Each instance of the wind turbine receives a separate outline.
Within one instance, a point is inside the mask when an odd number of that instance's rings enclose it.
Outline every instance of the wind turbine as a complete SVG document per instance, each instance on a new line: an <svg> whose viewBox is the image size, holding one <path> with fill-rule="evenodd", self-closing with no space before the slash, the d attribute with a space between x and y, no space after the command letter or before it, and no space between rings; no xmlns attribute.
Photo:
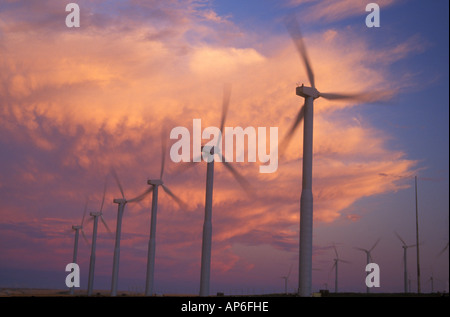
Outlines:
<svg viewBox="0 0 450 317"><path fill-rule="evenodd" d="M372 259L373 260L371 255L371 251L376 247L380 240L380 238L379 238L370 249L366 249L355 247L355 249L362 251L366 253L367 264L371 263ZM366 292L369 293L370 291L370 289L367 285L366 287Z"/></svg>
<svg viewBox="0 0 450 317"><path fill-rule="evenodd" d="M115 179L121 193L122 197L118 199L114 199L113 202L118 204L118 210L116 230L115 246L114 250L113 265L112 279L111 292L111 296L116 296L117 294L118 274L119 270L120 248L121 228L123 215L126 203L138 202L142 200L149 194L153 187L150 187L141 194L132 199L128 200L125 197L123 188L121 184L118 176L114 169L111 169L111 172Z"/></svg>
<svg viewBox="0 0 450 317"><path fill-rule="evenodd" d="M148 184L152 186L152 202L151 221L150 236L148 248L148 256L147 269L146 284L145 295L149 296L153 294L154 271L155 263L156 237L157 207L158 207L158 187L161 186L164 191L182 208L183 208L187 205L178 197L164 184L162 179L163 177L165 162L166 146L165 135L166 134L162 133L161 142L162 149L161 156L162 154L161 161L160 178L158 179L148 180Z"/></svg>
<svg viewBox="0 0 450 317"><path fill-rule="evenodd" d="M312 286L312 245L313 211L312 174L313 152L313 118L314 100L320 97L330 100L345 100L372 101L385 96L380 96L380 92L376 93L361 93L355 94L327 93L319 92L316 88L314 74L307 53L299 25L295 17L292 15L285 19L286 26L304 64L311 87L308 87L303 85L296 88L296 94L304 98L305 100L304 104L299 111L293 124L281 144L280 148L284 150L301 122L304 121L303 144L303 157L302 188L300 206L300 226L299 259L299 296L312 296L311 288Z"/></svg>
<svg viewBox="0 0 450 317"><path fill-rule="evenodd" d="M98 226L98 218L100 218L103 224L109 233L111 233L111 231L103 217L102 210L103 209L106 192L106 180L105 182L103 196L101 206L99 212L91 212L90 214L93 218L94 223L93 224L93 231L91 249L90 264L89 268L88 285L88 291L86 295L91 296L93 292L94 274L95 269L96 249L97 230Z"/></svg>
<svg viewBox="0 0 450 317"><path fill-rule="evenodd" d="M292 268L292 264L289 269L288 274L285 276L281 276L282 280L283 278L285 282L285 294L289 293L287 292L288 280L290 276Z"/></svg>
<svg viewBox="0 0 450 317"><path fill-rule="evenodd" d="M403 257L404 271L404 292L407 293L408 289L408 282L407 263L407 250L409 247L413 247L416 245L407 245L405 242L397 232L395 232L395 234L400 241L402 242L402 246L404 253Z"/></svg>
<svg viewBox="0 0 450 317"><path fill-rule="evenodd" d="M227 84L223 89L222 115L219 135L216 146L202 146L202 156L207 162L205 205L205 212L203 228L202 241L201 273L200 282L200 296L209 296L210 276L211 250L212 238L212 215L213 193L214 165L215 154L219 156L223 164L246 192L248 194L252 194L251 186L247 181L230 163L226 161L220 150L219 145L222 139L226 117L228 111L231 93L231 85ZM198 161L195 157L194 162ZM218 150L215 152L215 147Z"/></svg>
<svg viewBox="0 0 450 317"><path fill-rule="evenodd" d="M335 260L334 258L334 263L331 269L331 270L335 269L335 293L339 292L338 291L338 262L346 263L350 263L350 262L340 259L336 248L334 244L333 246L336 256Z"/></svg>
<svg viewBox="0 0 450 317"><path fill-rule="evenodd" d="M81 231L83 237L86 243L89 245L89 243L85 235L83 228L84 221L87 209L88 199L86 199L81 225L72 225L72 228L75 232L74 250L73 255L73 262L71 263L77 263L78 244L79 236L79 232ZM74 287L70 287L70 295L74 295Z"/></svg>

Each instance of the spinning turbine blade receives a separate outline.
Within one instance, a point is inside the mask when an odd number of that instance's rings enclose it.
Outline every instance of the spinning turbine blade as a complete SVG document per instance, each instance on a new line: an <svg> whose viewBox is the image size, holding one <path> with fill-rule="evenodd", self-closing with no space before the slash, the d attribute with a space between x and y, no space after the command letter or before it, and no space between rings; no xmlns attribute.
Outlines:
<svg viewBox="0 0 450 317"><path fill-rule="evenodd" d="M83 229L80 229L82 234L82 236L84 240L87 244L89 247L89 243L86 237Z"/></svg>
<svg viewBox="0 0 450 317"><path fill-rule="evenodd" d="M371 251L376 247L380 240L380 238L379 238L372 247L373 248L369 249L369 253Z"/></svg>
<svg viewBox="0 0 450 317"><path fill-rule="evenodd" d="M162 180L162 178L164 171L165 164L166 148L166 130L164 129L162 129L161 134L161 165L160 176L160 180Z"/></svg>
<svg viewBox="0 0 450 317"><path fill-rule="evenodd" d="M223 135L223 131L225 122L229 107L231 95L231 84L225 84L223 88L223 93L222 112L221 122L220 126L221 136Z"/></svg>
<svg viewBox="0 0 450 317"><path fill-rule="evenodd" d="M402 243L405 247L406 245L405 241L400 237L400 236L397 232L394 232L395 234Z"/></svg>
<svg viewBox="0 0 450 317"><path fill-rule="evenodd" d="M153 190L153 186L149 186L143 193L132 199L128 200L128 202L138 202L142 200Z"/></svg>
<svg viewBox="0 0 450 317"><path fill-rule="evenodd" d="M297 117L292 126L286 135L283 140L280 144L280 151L283 152L284 152L290 141L293 135L300 124L303 120L304 118L304 114L305 104L304 104L299 111L297 115Z"/></svg>
<svg viewBox="0 0 450 317"><path fill-rule="evenodd" d="M86 196L86 199L84 211L82 219L81 226L82 228L85 218L85 217L87 210L88 203L88 199Z"/></svg>
<svg viewBox="0 0 450 317"><path fill-rule="evenodd" d="M391 98L394 93L394 90L388 90L384 91L379 91L360 93L349 94L333 93L324 93L320 92L320 97L329 100L344 100L364 102L368 102L385 101Z"/></svg>
<svg viewBox="0 0 450 317"><path fill-rule="evenodd" d="M337 259L339 259L338 253L336 248L334 244L333 246Z"/></svg>
<svg viewBox="0 0 450 317"><path fill-rule="evenodd" d="M252 188L251 184L228 162L226 162L224 157L220 152L219 155L221 158L222 162L227 169L231 172L233 176L241 186L246 192L249 195L253 195Z"/></svg>
<svg viewBox="0 0 450 317"><path fill-rule="evenodd" d="M166 186L164 184L162 185L161 185L164 191L175 200L180 207L180 208L185 209L186 209L186 204L177 196Z"/></svg>
<svg viewBox="0 0 450 317"><path fill-rule="evenodd" d="M306 49L298 22L294 15L291 15L285 18L285 24L288 31L296 47L298 52L304 63L307 71L308 78L312 87L315 88L314 76L310 62L307 53Z"/></svg>
<svg viewBox="0 0 450 317"><path fill-rule="evenodd" d="M100 215L100 218L103 224L109 233L112 234L112 232L106 222L103 217L103 215Z"/></svg>
<svg viewBox="0 0 450 317"><path fill-rule="evenodd" d="M107 183L105 178L104 190L103 194L102 201L100 209L100 213L101 213L103 208L105 199L107 184Z"/></svg>
<svg viewBox="0 0 450 317"><path fill-rule="evenodd" d="M119 179L119 178L114 168L111 168L111 173L113 176L119 188L122 195L122 198L125 199L124 191Z"/></svg>

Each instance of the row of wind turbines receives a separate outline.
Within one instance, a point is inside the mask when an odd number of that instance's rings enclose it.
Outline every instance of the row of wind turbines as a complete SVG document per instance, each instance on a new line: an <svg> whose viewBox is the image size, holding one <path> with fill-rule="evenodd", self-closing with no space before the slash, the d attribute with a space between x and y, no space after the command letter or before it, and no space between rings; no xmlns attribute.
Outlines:
<svg viewBox="0 0 450 317"><path fill-rule="evenodd" d="M183 210L188 206L163 183L163 176L165 164L166 148L165 132L163 129L161 141L161 166L159 179L149 179L146 184L151 185L144 192L132 199L126 199L124 191L115 169L111 168L111 173L115 180L120 191L122 197L113 200L118 206L115 242L113 262L113 268L111 288L111 296L116 296L117 292L119 272L121 229L123 216L126 204L129 203L139 202L152 192L151 222L147 264L145 295L149 296L153 295L153 291L156 245L156 231L158 200L158 190L160 186ZM208 159L207 163L205 203L205 211L203 229L200 286L199 296L209 296L212 235L213 180L214 182L214 159ZM91 250L88 285L88 296L92 295L94 278L96 242L99 217L109 233L112 233L103 217L102 212L105 200L106 188L106 181L105 184L101 206L99 212L91 212L90 215L94 221ZM226 161L223 154L219 152L214 152L218 147L202 146L202 156L207 157L217 155L220 157L223 164L236 180L250 196L252 193L252 189L250 184L230 163ZM230 102L231 90L231 85L224 85L222 108L222 116L220 126L220 136L218 139L218 144L220 143ZM75 232L75 237L73 258L73 262L76 263L77 259L79 232L81 232L84 239L87 241L83 228L87 209L87 204L86 202L82 220L80 225L73 225L72 228ZM189 165L178 170L181 172L186 168L194 165L195 159ZM74 295L74 288L71 288L70 293Z"/></svg>
<svg viewBox="0 0 450 317"><path fill-rule="evenodd" d="M403 269L403 293L411 293L411 281L410 276L408 270L407 253L407 249L416 246L415 244L408 245L402 237L396 232L394 232L395 235L401 243L401 246L403 250L403 257L402 261ZM333 264L328 275L328 279L330 278L330 274L334 271L334 292L338 294L339 288L339 263L350 264L351 262L343 259L340 257L337 249L335 244L332 245L335 256L333 259ZM353 249L363 252L366 256L366 264L373 263L374 261L372 254L372 252L380 242L381 238L378 238L372 246L368 249L357 247L353 247ZM292 269L292 265L289 270L287 275L279 277L284 280L284 284L285 294L288 294L288 282ZM431 292L434 292L434 279L433 274L427 281L431 283ZM448 243L436 256L436 258L440 257L448 248ZM370 293L371 288L366 285L366 293ZM328 282L324 284L327 291L328 289Z"/></svg>
<svg viewBox="0 0 450 317"><path fill-rule="evenodd" d="M285 20L286 27L304 64L311 87L301 85L296 88L296 94L305 100L294 121L279 147L282 152L286 149L303 120L303 153L299 155L302 159L302 185L300 205L300 221L298 295L307 297L312 295L312 256L313 204L312 181L313 149L313 122L314 100L320 97L329 100L354 101L361 102L377 101L388 98L391 93L378 91L366 93L328 93L320 92L316 89L314 73L308 56L299 25L294 15L290 15ZM147 180L150 187L137 197L127 200L117 174L112 171L123 198L114 199L114 203L118 204L118 209L111 292L111 296L116 296L119 270L121 225L126 204L141 201L152 191L153 194L150 235L148 251L147 274L145 295L153 295L153 280L155 253L156 248L155 243L158 197L158 189L160 185L165 192L181 206L185 204L165 186L162 180L165 162L165 143L163 139L160 179ZM200 297L209 295L212 229L213 186L214 174L214 159L208 160L206 175L205 210L203 229L200 288ZM204 158L212 155L221 157L223 165L233 176L247 193L251 192L250 184L243 176L224 159L222 153L215 153L215 147L202 146L202 154ZM94 220L94 230L91 250L90 275L88 289L88 294L92 293L95 258L95 243L98 218L106 225L102 216L102 211L104 200L104 195L99 213L90 213ZM219 142L221 142L222 134L230 101L231 87L225 85L223 97ZM81 225L72 227L75 231L75 239L74 262L76 262L79 230L84 236L83 227L86 210L85 211ZM336 263L336 273L339 261L337 257Z"/></svg>

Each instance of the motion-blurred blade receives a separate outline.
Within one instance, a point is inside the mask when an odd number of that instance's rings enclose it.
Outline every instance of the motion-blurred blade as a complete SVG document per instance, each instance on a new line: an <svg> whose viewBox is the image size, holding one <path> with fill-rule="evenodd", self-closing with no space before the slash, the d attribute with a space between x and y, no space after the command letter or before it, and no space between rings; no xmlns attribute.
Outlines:
<svg viewBox="0 0 450 317"><path fill-rule="evenodd" d="M292 265L291 265L287 275L287 277L288 279L290 275L292 270Z"/></svg>
<svg viewBox="0 0 450 317"><path fill-rule="evenodd" d="M349 94L335 93L326 93L320 92L320 97L329 100L357 101L360 102L379 102L389 100L394 94L393 89L388 91L379 91L360 93Z"/></svg>
<svg viewBox="0 0 450 317"><path fill-rule="evenodd" d="M102 212L104 204L106 193L107 186L107 182L105 178L104 190L103 194L102 201L100 209L100 212Z"/></svg>
<svg viewBox="0 0 450 317"><path fill-rule="evenodd" d="M366 253L370 252L366 249L356 247L353 249L356 249L362 251Z"/></svg>
<svg viewBox="0 0 450 317"><path fill-rule="evenodd" d="M227 169L231 172L233 176L240 185L249 196L253 196L254 194L251 184L228 162L226 162L224 157L220 152L219 155L221 158L222 162Z"/></svg>
<svg viewBox="0 0 450 317"><path fill-rule="evenodd" d="M128 200L129 203L134 202L138 202L142 200L153 190L153 186L149 186L144 192L132 199Z"/></svg>
<svg viewBox="0 0 450 317"><path fill-rule="evenodd" d="M186 209L187 209L187 204L185 203L177 196L166 186L163 183L162 187L165 192L181 207L179 208Z"/></svg>
<svg viewBox="0 0 450 317"><path fill-rule="evenodd" d="M112 232L106 222L104 218L103 219L103 215L100 215L100 218L103 224L109 233L112 234Z"/></svg>
<svg viewBox="0 0 450 317"><path fill-rule="evenodd" d="M119 188L122 195L122 198L125 199L124 191L119 179L119 178L114 168L111 168L111 173L113 176Z"/></svg>
<svg viewBox="0 0 450 317"><path fill-rule="evenodd" d="M162 180L163 174L164 173L165 161L167 140L166 135L167 137L166 130L164 129L162 129L161 134L161 163L160 176L160 180Z"/></svg>
<svg viewBox="0 0 450 317"><path fill-rule="evenodd" d="M82 227L85 219L85 217L87 210L88 203L88 199L86 196L86 199L84 211L81 223L81 227Z"/></svg>
<svg viewBox="0 0 450 317"><path fill-rule="evenodd" d="M381 239L382 238L378 238L378 239L374 244L370 250L369 248L369 252L373 250L377 245Z"/></svg>
<svg viewBox="0 0 450 317"><path fill-rule="evenodd" d="M296 130L304 118L304 114L305 104L303 104L297 115L296 119L288 132L280 144L279 152L283 153L287 147Z"/></svg>
<svg viewBox="0 0 450 317"><path fill-rule="evenodd" d="M396 232L394 232L397 237L402 243L405 247L406 245L406 243L405 242L400 235Z"/></svg>
<svg viewBox="0 0 450 317"><path fill-rule="evenodd" d="M82 236L87 245L89 245L89 243L86 237L83 229L81 229Z"/></svg>
<svg viewBox="0 0 450 317"><path fill-rule="evenodd" d="M339 258L337 250L334 244L333 247L333 248L335 252L336 256L336 258Z"/></svg>
<svg viewBox="0 0 450 317"><path fill-rule="evenodd" d="M221 135L223 135L224 126L229 107L230 100L231 94L231 84L227 83L228 84L224 84L223 91L222 111L222 114L220 127Z"/></svg>
<svg viewBox="0 0 450 317"><path fill-rule="evenodd" d="M285 18L285 25L296 47L298 52L304 63L307 73L309 81L312 87L315 88L314 76L310 62L307 53L306 49L298 22L294 15L291 15Z"/></svg>

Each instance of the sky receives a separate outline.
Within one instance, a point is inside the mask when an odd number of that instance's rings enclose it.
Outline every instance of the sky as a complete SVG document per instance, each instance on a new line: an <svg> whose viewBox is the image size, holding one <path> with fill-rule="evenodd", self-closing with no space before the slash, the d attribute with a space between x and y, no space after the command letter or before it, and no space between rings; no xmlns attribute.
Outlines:
<svg viewBox="0 0 450 317"><path fill-rule="evenodd" d="M339 292L365 292L365 254L355 248L370 249L379 238L371 259L380 266L380 286L371 292L403 292L403 249L395 231L409 244L415 244L416 209L414 179L417 175L421 281L422 292L431 292L431 276L435 291L448 291L449 268L448 249L441 254L449 239L449 33L448 1L380 0L380 27L368 28L365 23L367 1L335 0L236 1L193 0L145 1L138 0L76 1L80 8L80 28L67 28L65 1L47 0L38 1L4 0L0 2L0 252L0 287L50 288L65 289L66 265L72 261L75 235L71 225L80 225L86 201L89 212L100 210L105 183L107 188L102 212L112 234L99 222L94 288L110 290L117 210L113 200L122 196L110 170L115 169L128 199L148 189L147 180L158 178L161 166L161 132L167 141L164 183L187 204L183 209L161 190L158 201L154 290L159 294L198 294L200 282L200 264L205 195L206 162L185 170L170 159L169 151L174 142L167 131L182 126L193 132L193 119L201 119L202 129L220 126L223 84L230 82L232 89L225 127L278 127L278 141L287 133L304 100L295 94L295 86L308 83L307 72L283 23L285 16L294 14L299 21L319 91L343 93L389 91L388 100L360 103L317 99L314 104L314 147L313 180L314 209L312 289L334 289L334 245L344 262L339 265ZM215 164L212 222L213 226L210 293L255 294L284 292L284 276L288 276L288 292L298 290L299 217L302 169L302 128L278 157L278 169L273 173L259 173L260 160L230 163L250 182L255 193L248 196L221 162ZM127 204L122 226L119 290L144 292L150 223L151 195L140 202ZM82 289L87 289L92 223L86 215L84 230L88 243L80 238L78 253ZM408 249L407 260L411 291L417 291L416 247Z"/></svg>

